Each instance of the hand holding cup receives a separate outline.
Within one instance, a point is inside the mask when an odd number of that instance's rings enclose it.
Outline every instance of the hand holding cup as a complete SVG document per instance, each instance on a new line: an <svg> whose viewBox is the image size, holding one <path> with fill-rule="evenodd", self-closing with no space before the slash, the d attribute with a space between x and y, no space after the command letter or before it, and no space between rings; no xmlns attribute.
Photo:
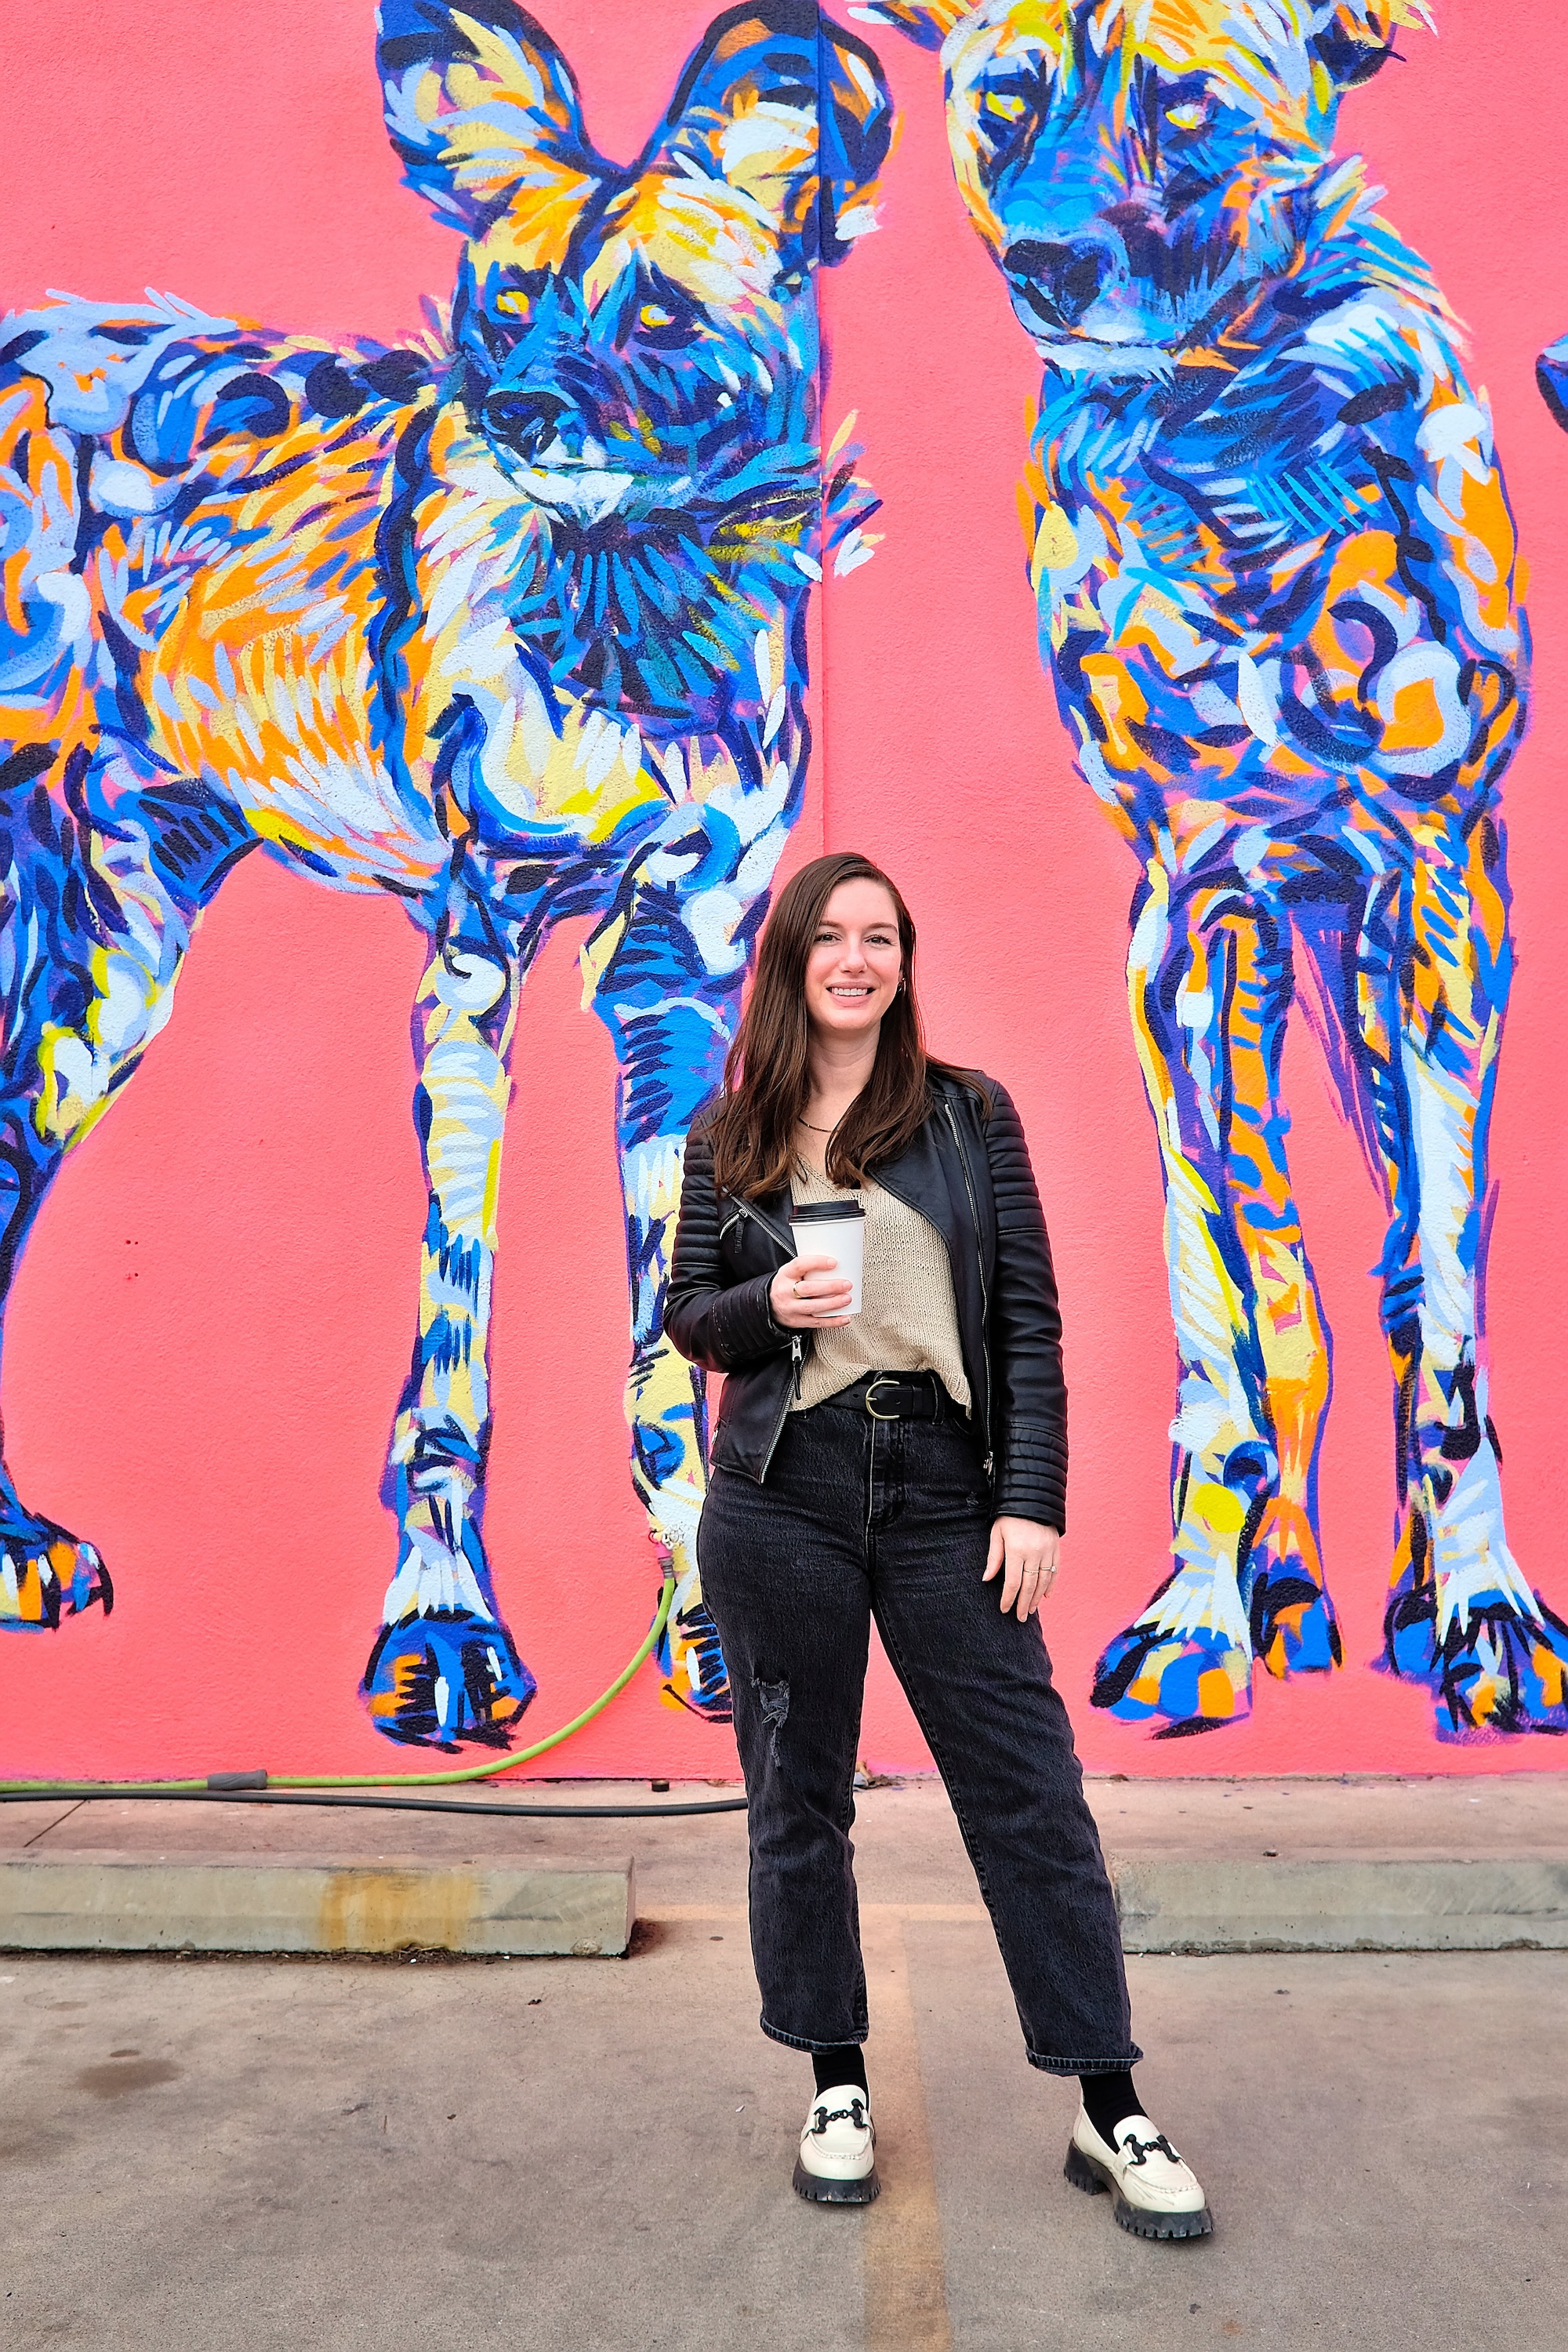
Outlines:
<svg viewBox="0 0 1568 2352"><path fill-rule="evenodd" d="M824 1255L805 1255L792 1259L775 1275L768 1294L775 1319L787 1328L805 1330L840 1324L851 1319L853 1283L839 1268L837 1258Z"/></svg>

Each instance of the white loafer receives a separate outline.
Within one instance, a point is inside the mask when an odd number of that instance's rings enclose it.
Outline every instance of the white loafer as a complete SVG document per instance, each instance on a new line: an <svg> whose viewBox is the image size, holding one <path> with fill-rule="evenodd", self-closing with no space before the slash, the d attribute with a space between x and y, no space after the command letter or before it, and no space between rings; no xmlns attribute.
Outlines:
<svg viewBox="0 0 1568 2352"><path fill-rule="evenodd" d="M1163 2135L1142 2114L1128 2117L1116 2126L1114 2147L1106 2144L1080 2106L1064 2168L1067 2179L1090 2194L1111 2193L1115 2218L1121 2227L1141 2237L1161 2240L1196 2238L1213 2233L1214 2222L1200 2182Z"/></svg>
<svg viewBox="0 0 1568 2352"><path fill-rule="evenodd" d="M797 2193L811 2201L867 2205L877 2198L880 2186L875 2168L875 2128L870 2116L868 2095L858 2084L837 2086L816 2095L802 2132L793 2183Z"/></svg>

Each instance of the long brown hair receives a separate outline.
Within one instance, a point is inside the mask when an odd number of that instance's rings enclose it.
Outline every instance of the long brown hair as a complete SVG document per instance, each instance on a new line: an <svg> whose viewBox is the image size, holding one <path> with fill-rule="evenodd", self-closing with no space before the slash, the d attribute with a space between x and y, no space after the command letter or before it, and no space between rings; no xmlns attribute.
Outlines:
<svg viewBox="0 0 1568 2352"><path fill-rule="evenodd" d="M712 1145L716 1186L732 1196L757 1199L787 1187L795 1164L795 1129L810 1101L809 1025L805 992L805 967L827 903L841 884L864 879L885 888L895 908L902 955L902 986L881 1019L872 1075L828 1140L825 1169L832 1184L854 1188L906 1148L931 1113L932 1074L949 1076L987 1098L969 1075L931 1059L926 1054L915 982L916 929L905 902L888 875L861 854L845 852L822 856L803 867L782 890L763 931L754 981L726 1065L723 1089L702 1123Z"/></svg>

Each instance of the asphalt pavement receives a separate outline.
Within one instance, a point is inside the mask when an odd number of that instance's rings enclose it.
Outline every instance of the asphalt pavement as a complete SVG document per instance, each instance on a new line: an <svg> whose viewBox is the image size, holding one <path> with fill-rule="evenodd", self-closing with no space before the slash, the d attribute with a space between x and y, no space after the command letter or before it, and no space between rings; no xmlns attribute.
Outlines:
<svg viewBox="0 0 1568 2352"><path fill-rule="evenodd" d="M626 1959L294 1959L0 1954L0 2341L9 2352L283 2352L519 2346L544 2352L1087 2352L1102 2346L1468 2352L1479 2342L1558 2352L1568 2301L1568 1952L1530 1951L1133 1957L1130 1961L1145 2105L1202 2173L1217 2218L1211 2242L1157 2245L1131 2239L1060 2173L1076 2089L1027 2068L1008 1991L944 1799L926 1786L866 1794L858 1830L873 2032L868 2048L885 2193L868 2211L809 2208L790 2192L791 2154L811 2089L806 2062L760 2036L746 1942L742 1822L511 1824L506 1834L531 1853L636 1852L641 1922ZM1218 1835L1278 1843L1312 1791L1190 1785L1164 1806L1197 1855ZM1400 1852L1452 1849L1457 1799L1416 1782L1373 1790L1357 1813L1388 1812ZM1552 1850L1562 1804L1545 1775L1514 1790L1530 1851ZM1100 1784L1100 1819L1136 1844L1141 1789ZM211 1831L147 1807L137 1817L166 1852ZM392 1822L388 1854L433 1851L416 1820ZM1486 1783L1477 1811L1507 1813L1506 1784Z"/></svg>

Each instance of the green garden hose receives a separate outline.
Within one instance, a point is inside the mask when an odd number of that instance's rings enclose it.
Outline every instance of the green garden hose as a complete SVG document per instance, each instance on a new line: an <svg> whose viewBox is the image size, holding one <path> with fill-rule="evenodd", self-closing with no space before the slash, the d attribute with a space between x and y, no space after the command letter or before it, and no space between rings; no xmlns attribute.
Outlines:
<svg viewBox="0 0 1568 2352"><path fill-rule="evenodd" d="M401 1810L454 1810L394 1796L336 1799L329 1792L440 1787L487 1780L514 1769L555 1748L590 1723L618 1696L653 1651L668 1620L676 1581L671 1570L665 1575L654 1622L629 1662L600 1696L563 1727L528 1747L480 1765L412 1774L271 1775L264 1770L213 1773L206 1778L118 1783L0 1780L0 1801L137 1798L262 1800L276 1791L273 1801L394 1806ZM744 1799L724 1799L668 1807L592 1808L595 1817L629 1818L638 1814L742 1810ZM466 1810L564 1817L591 1811L580 1806L462 1808Z"/></svg>

